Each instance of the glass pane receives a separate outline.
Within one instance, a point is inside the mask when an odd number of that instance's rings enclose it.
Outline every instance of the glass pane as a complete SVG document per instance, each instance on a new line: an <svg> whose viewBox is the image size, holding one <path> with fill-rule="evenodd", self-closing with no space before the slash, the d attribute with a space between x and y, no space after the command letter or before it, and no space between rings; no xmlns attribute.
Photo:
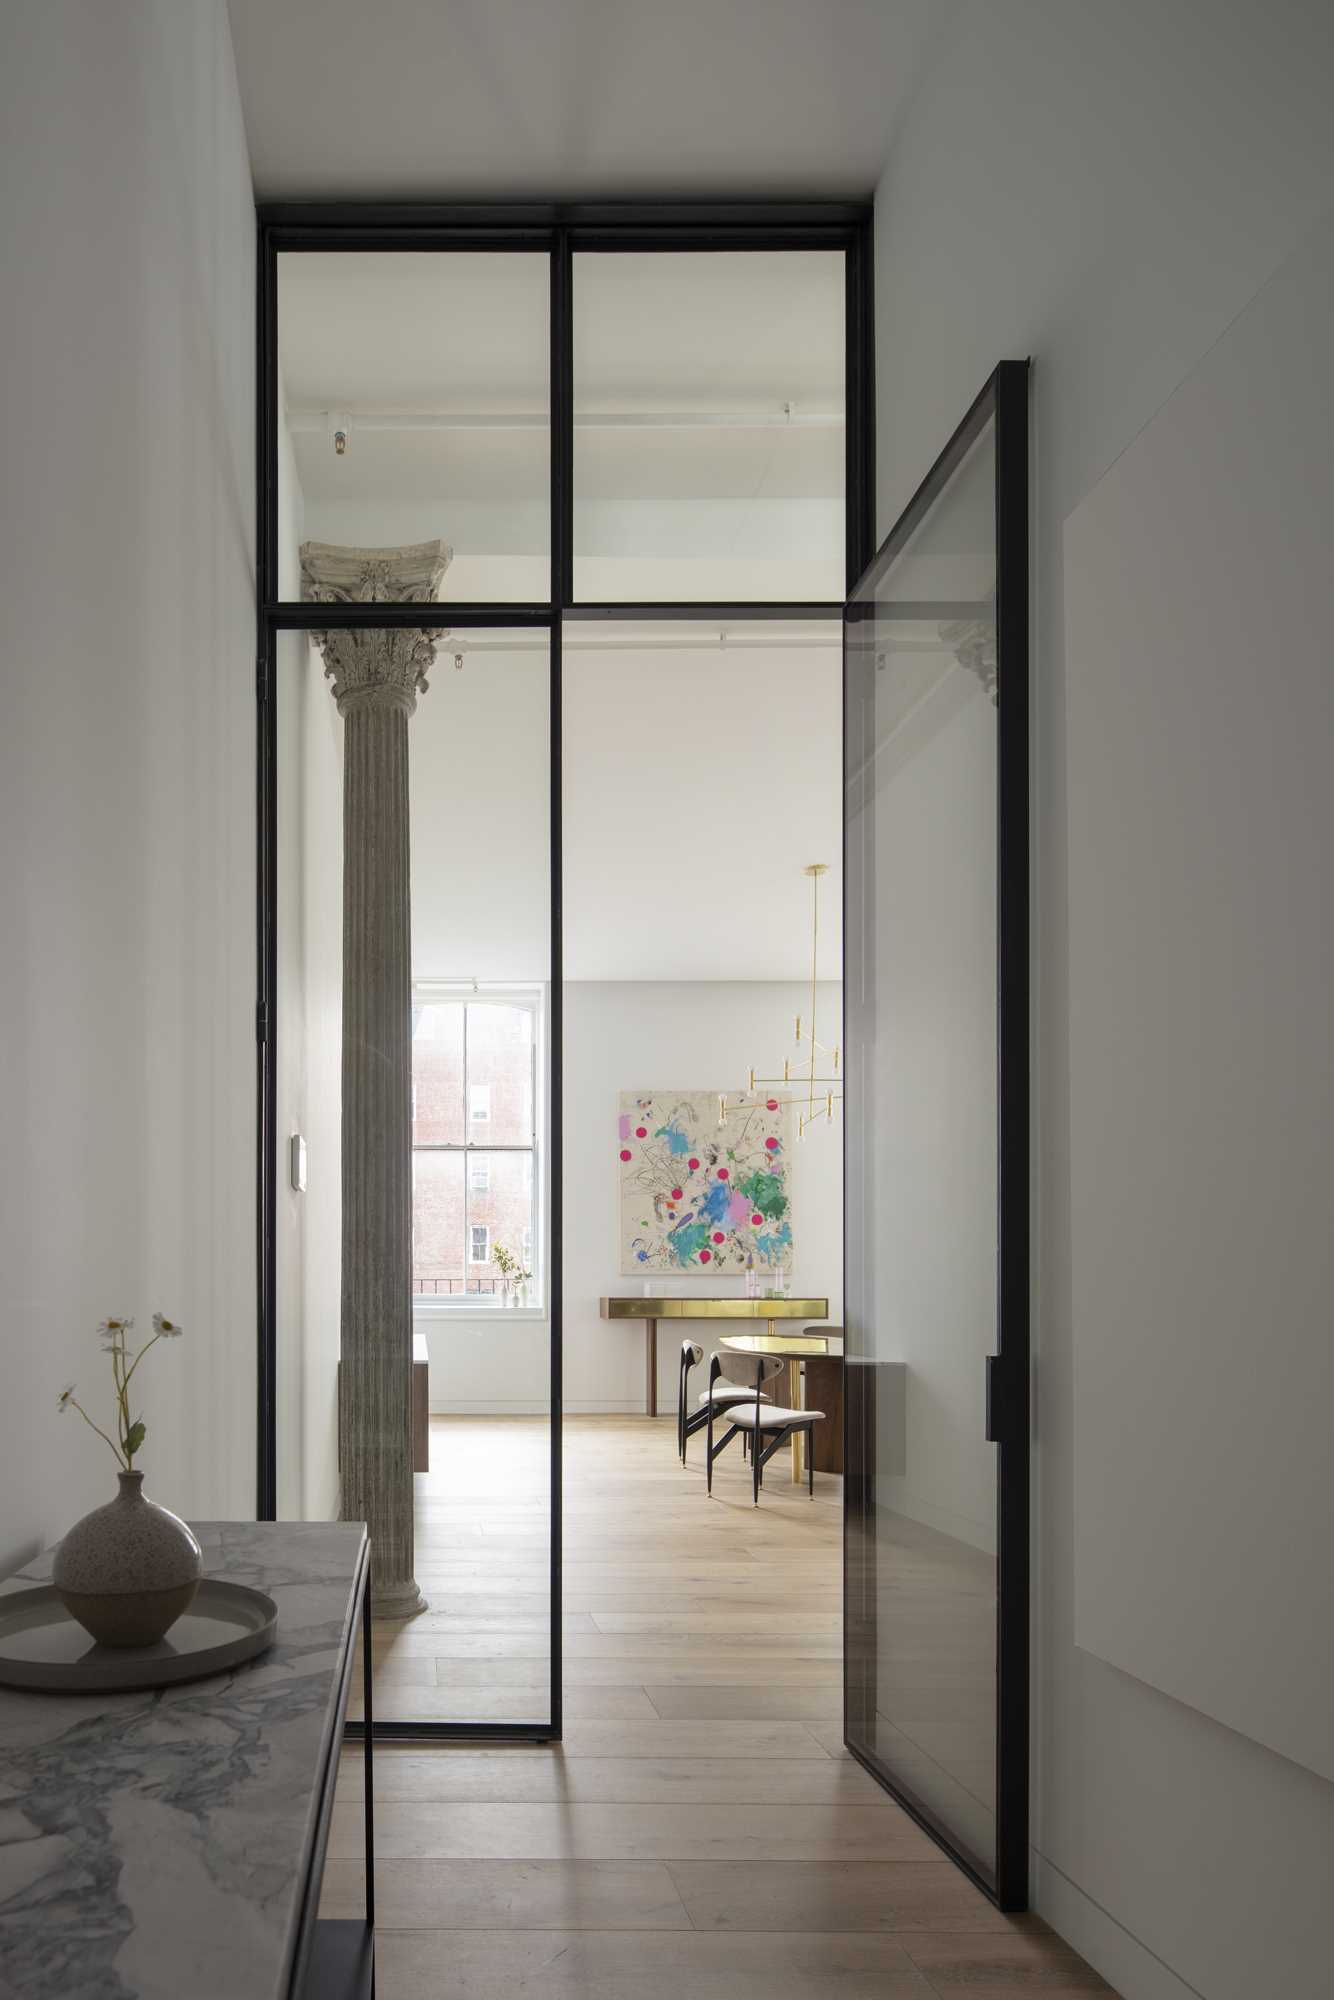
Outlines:
<svg viewBox="0 0 1334 2000"><path fill-rule="evenodd" d="M465 1158L461 1152L413 1151L413 1289L415 1298L428 1299L462 1296L468 1286Z"/></svg>
<svg viewBox="0 0 1334 2000"><path fill-rule="evenodd" d="M821 1039L838 1042L841 884L841 622L832 619L638 622L570 618L563 625L563 949L567 978L573 982L662 982L653 1004L664 1025L690 1016L691 995L735 980L756 1002L740 1010L748 1029L733 1043L723 1037L723 1000L703 1031L703 1087L742 1090L752 1065L764 1076L809 1054L809 1044L793 1044L794 1016L809 1009L812 939L811 863L829 864L820 889L819 963ZM841 1253L834 1239L813 1289L827 1295ZM657 1062L669 1072L680 1061L669 1041ZM654 1076L636 1073L625 1085L654 1084ZM673 982L690 982L684 996L672 991Z"/></svg>
<svg viewBox="0 0 1334 2000"><path fill-rule="evenodd" d="M522 1311L518 1272L536 1269L545 1233L551 867L549 849L549 647L544 633L492 631L459 637L370 629L281 634L277 659L279 944L278 1395L280 1510L288 1518L331 1518L373 1454L397 1451L410 1424L413 1577L428 1606L419 1616L376 1620L376 1715L389 1720L544 1723L550 1716L550 1323L536 1279ZM339 713L337 690L380 682L417 687L415 712L359 698ZM306 1139L306 1186L294 1185L290 1141ZM506 1298L496 1250L513 1256L516 1282ZM341 1422L339 1397L372 1385ZM402 1230L384 1188L403 1188ZM385 1336L367 1371L365 1350L380 1329ZM356 1416L379 1412L374 1435Z"/></svg>
<svg viewBox="0 0 1334 2000"><path fill-rule="evenodd" d="M527 1288L534 1283L533 1251L536 1233L533 1205L533 1155L523 1152L469 1154L467 1179L469 1243L468 1290L499 1297L507 1303L528 1303ZM498 1256L502 1251L512 1260L509 1278Z"/></svg>
<svg viewBox="0 0 1334 2000"><path fill-rule="evenodd" d="M533 1137L534 1017L530 1009L487 1002L467 1007L467 1045L469 1100L469 1140L470 1144L529 1145Z"/></svg>
<svg viewBox="0 0 1334 2000"><path fill-rule="evenodd" d="M907 544L859 590L847 623L847 980L849 1205L846 1319L852 1465L864 1504L849 1520L849 1724L852 1739L989 1879L995 1869L997 1448L985 1440L985 1357L996 1349L997 1220L996 787L997 764L994 435L988 422Z"/></svg>
<svg viewBox="0 0 1334 2000"><path fill-rule="evenodd" d="M464 1143L465 1134L464 1075L464 1005L459 1002L435 1002L418 1000L414 1003L412 1060L413 1110L412 1139L414 1146Z"/></svg>
<svg viewBox="0 0 1334 2000"><path fill-rule="evenodd" d="M545 600L549 595L549 259L544 253L350 252L281 253L278 271L280 596L302 596L297 549L304 540L375 549L441 538L453 552L437 594L445 600Z"/></svg>
<svg viewBox="0 0 1334 2000"><path fill-rule="evenodd" d="M845 588L844 482L845 446L844 253L804 252L587 253L574 260L574 508L575 598L583 602L843 600Z"/></svg>

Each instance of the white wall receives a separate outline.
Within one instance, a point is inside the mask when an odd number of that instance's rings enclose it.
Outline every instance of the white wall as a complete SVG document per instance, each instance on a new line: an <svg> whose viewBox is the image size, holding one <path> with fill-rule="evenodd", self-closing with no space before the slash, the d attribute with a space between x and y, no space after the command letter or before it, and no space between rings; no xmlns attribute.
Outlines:
<svg viewBox="0 0 1334 2000"><path fill-rule="evenodd" d="M974 0L949 28L892 150L877 198L879 526L883 535L998 358L1034 354L1035 1176L1037 1198L1034 1831L1037 1905L1132 2000L1240 2000L1258 1993L1317 1993L1329 1985L1328 1866L1334 1847L1334 1787L1075 1648L1073 1641L1073 1504L1066 877L1067 792L1060 530L1066 516L1316 221L1334 187L1334 136L1327 105L1334 18L1325 6L1125 0L1114 9L1082 0ZM1212 697L1211 662L1199 648L1184 658L1204 703ZM1218 812L1245 815L1246 788L1220 788Z"/></svg>
<svg viewBox="0 0 1334 2000"><path fill-rule="evenodd" d="M1326 583L1334 512L1334 459L1310 412L1327 406L1334 337L1334 215L1284 264L1065 524L1070 823L1070 991L1077 1644L1334 1781L1334 1590L1311 1587L1330 1568L1334 1259L1332 1207L1334 913L1328 862L1334 839L1334 695ZM1110 1254L1109 1213L1136 1255ZM1125 1437L1137 1438L1135 1481L1124 1480ZM1220 814L1219 794L1239 795L1246 809ZM1209 660L1207 700L1192 668Z"/></svg>
<svg viewBox="0 0 1334 2000"><path fill-rule="evenodd" d="M246 1517L254 1508L254 967L253 208L227 25L221 0L65 0L61 6L19 3L6 10L6 60L0 68L0 267L5 516L0 528L4 718L0 780L2 1066L0 1070L0 1264L6 1289L5 1390L8 1435L0 1478L0 1569L54 1539L113 1487L110 1454L71 1416L56 1420L55 1395L69 1378L103 1411L110 1393L93 1329L106 1312L168 1310L190 1333L144 1369L148 1490L190 1515Z"/></svg>
<svg viewBox="0 0 1334 2000"><path fill-rule="evenodd" d="M640 1088L740 1088L752 1064L789 1053L795 1015L809 1004L809 988L771 982L635 982L568 982L564 1002L564 1376L565 1406L570 1413L644 1410L644 1341L642 1321L602 1322L597 1311L600 1296L637 1289L620 1271L618 1159L613 1139L621 1091ZM440 1410L540 1410L546 1407L549 1327L545 1318L503 1313L461 1321L418 1314L431 1350L431 1407ZM842 1322L842 1125L838 1114L832 1126L819 1125L793 1150L794 1294L828 1296L831 1322ZM659 1408L675 1408L678 1351L669 1322L659 1327ZM683 1278L654 1277L653 1284L667 1294L697 1295L719 1286ZM840 988L822 983L819 1002L831 1024L839 1018ZM743 1294L744 1283L731 1279L724 1289Z"/></svg>

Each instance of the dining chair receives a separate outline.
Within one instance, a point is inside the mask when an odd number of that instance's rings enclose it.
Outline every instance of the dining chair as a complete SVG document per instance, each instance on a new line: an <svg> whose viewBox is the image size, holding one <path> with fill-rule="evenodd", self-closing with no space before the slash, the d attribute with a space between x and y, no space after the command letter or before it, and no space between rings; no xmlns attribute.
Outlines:
<svg viewBox="0 0 1334 2000"><path fill-rule="evenodd" d="M678 1390L678 1452L683 1466L687 1461L687 1439L707 1424L711 1410L716 1407L723 1410L754 1400L754 1390L740 1382L725 1378L719 1369L717 1380L711 1367L709 1388L700 1393L696 1410L689 1409L688 1388L690 1370L703 1361L703 1348L694 1342L684 1341L681 1350ZM714 1363L723 1359L715 1354Z"/></svg>
<svg viewBox="0 0 1334 2000"><path fill-rule="evenodd" d="M824 1420L824 1411L813 1409L792 1409L774 1405L763 1391L764 1382L772 1380L788 1364L779 1356L744 1356L728 1354L727 1366L754 1375L743 1401L726 1408L730 1428L715 1446L713 1438L714 1403L711 1395L707 1408L707 1460L708 1490L711 1495L713 1463L736 1435L749 1442L753 1487L753 1504L758 1506L764 1463L796 1434L805 1434L809 1497L813 1498L814 1467L811 1434L816 1423ZM721 1373L722 1358L715 1353L710 1367L710 1392Z"/></svg>

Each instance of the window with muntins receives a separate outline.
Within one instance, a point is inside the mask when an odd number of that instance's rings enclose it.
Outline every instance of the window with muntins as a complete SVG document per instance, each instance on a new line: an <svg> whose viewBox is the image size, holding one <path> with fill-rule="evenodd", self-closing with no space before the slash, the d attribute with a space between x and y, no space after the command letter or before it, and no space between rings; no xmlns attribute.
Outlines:
<svg viewBox="0 0 1334 2000"><path fill-rule="evenodd" d="M539 1283L532 1257L537 1231L538 1167L537 1074L541 998L534 992L461 995L420 985L413 995L413 1288L417 1302L471 1309L503 1302L503 1282L494 1254L502 1248Z"/></svg>

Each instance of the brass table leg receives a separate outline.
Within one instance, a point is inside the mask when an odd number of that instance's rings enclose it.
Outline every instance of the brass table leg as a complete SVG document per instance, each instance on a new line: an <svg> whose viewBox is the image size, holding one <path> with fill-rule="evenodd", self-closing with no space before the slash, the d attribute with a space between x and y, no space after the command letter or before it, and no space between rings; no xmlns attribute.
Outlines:
<svg viewBox="0 0 1334 2000"><path fill-rule="evenodd" d="M801 1407L801 1364L797 1356L787 1356L784 1380L784 1395L787 1408L797 1409ZM790 1445L793 1483L800 1484L804 1478L803 1437L802 1433L794 1433ZM776 1322L771 1319L767 1322L769 1337L772 1343L776 1333Z"/></svg>
<svg viewBox="0 0 1334 2000"><path fill-rule="evenodd" d="M658 1415L657 1399L657 1318L648 1317L645 1322L646 1332L646 1413L651 1419Z"/></svg>
<svg viewBox="0 0 1334 2000"><path fill-rule="evenodd" d="M787 1389L788 1407L798 1409L802 1407L802 1382L800 1361L795 1357L790 1357L787 1366ZM804 1433L798 1432L793 1434L791 1445L792 1478L794 1483L800 1485L804 1478Z"/></svg>

